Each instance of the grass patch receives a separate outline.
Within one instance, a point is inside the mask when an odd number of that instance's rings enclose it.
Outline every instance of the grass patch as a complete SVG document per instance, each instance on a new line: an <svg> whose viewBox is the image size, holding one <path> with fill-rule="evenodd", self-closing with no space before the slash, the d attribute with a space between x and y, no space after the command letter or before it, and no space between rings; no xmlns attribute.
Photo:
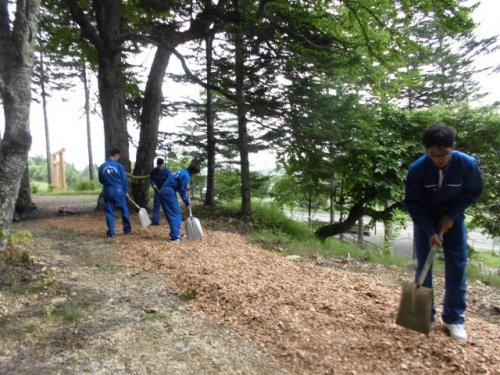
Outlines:
<svg viewBox="0 0 500 375"><path fill-rule="evenodd" d="M197 291L193 289L190 289L180 295L180 298L185 301L190 301L196 299L197 295Z"/></svg>
<svg viewBox="0 0 500 375"><path fill-rule="evenodd" d="M408 266L410 262L408 259L401 256L391 256L384 254L373 253L369 253L368 260L373 263L381 264L392 265L402 268Z"/></svg>
<svg viewBox="0 0 500 375"><path fill-rule="evenodd" d="M500 276L494 273L483 272L480 268L473 264L469 263L467 267L467 278L474 281L476 280L480 281L484 284L496 287L500 287Z"/></svg>
<svg viewBox="0 0 500 375"><path fill-rule="evenodd" d="M472 259L479 261L491 267L500 268L500 256L492 253L490 252L477 251L473 253Z"/></svg>
<svg viewBox="0 0 500 375"><path fill-rule="evenodd" d="M266 229L285 234L299 240L307 240L314 237L314 232L308 224L296 221L289 218L280 210L270 204L259 202L252 202L252 209L253 215L252 222L256 230Z"/></svg>
<svg viewBox="0 0 500 375"><path fill-rule="evenodd" d="M53 316L60 318L65 324L69 324L78 322L84 319L85 315L83 311L75 305L69 304L63 303L65 304L60 304L56 305L52 304L47 305L44 309L46 315L50 317Z"/></svg>
<svg viewBox="0 0 500 375"><path fill-rule="evenodd" d="M169 315L165 313L159 312L156 312L152 313L148 313L140 320L148 322L159 321L164 321L169 319Z"/></svg>

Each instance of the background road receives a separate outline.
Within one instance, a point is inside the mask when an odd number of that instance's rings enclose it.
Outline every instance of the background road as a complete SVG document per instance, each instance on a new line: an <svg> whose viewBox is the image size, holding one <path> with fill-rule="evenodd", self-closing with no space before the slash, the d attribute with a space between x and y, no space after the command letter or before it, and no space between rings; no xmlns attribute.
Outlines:
<svg viewBox="0 0 500 375"><path fill-rule="evenodd" d="M413 253L413 222L407 221L404 227L399 227L396 239L393 242L393 254L411 258ZM478 251L493 251L500 254L500 238L494 239L481 233L481 229L476 228L468 230L468 243ZM371 244L383 247L384 227L383 223L377 223L375 228L370 230L370 235L364 237L364 240ZM293 213L287 212L287 216L299 221L308 221L307 212L299 211L294 211ZM323 213L317 213L312 216L312 220L329 223L329 214ZM369 223L370 217L365 217L363 222Z"/></svg>

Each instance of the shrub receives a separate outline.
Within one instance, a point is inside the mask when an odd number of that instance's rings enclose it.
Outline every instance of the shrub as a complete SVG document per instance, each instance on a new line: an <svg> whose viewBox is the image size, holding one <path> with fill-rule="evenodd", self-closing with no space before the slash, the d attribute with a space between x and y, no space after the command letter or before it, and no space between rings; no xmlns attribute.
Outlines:
<svg viewBox="0 0 500 375"><path fill-rule="evenodd" d="M99 185L96 181L85 179L81 179L77 181L75 188L75 190L80 191L92 191L97 190L99 189Z"/></svg>

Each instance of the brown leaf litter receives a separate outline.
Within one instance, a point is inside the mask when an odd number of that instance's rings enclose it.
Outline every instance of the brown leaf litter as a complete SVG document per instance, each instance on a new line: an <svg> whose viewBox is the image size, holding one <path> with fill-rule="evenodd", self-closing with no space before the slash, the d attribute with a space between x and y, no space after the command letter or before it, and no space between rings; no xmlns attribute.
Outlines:
<svg viewBox="0 0 500 375"><path fill-rule="evenodd" d="M310 262L293 261L250 244L242 235L205 230L205 238L198 241L184 241L179 244L171 244L166 241L169 226L163 225L142 230L134 216L134 233L130 236L118 236L111 240L122 247L128 261L165 276L171 285L179 294L190 293L197 296L188 304L215 321L243 334L259 344L264 351L276 358L293 373L298 374L497 374L500 368L500 332L498 325L473 316L466 317L469 339L466 343L452 340L443 331L440 322L429 336L407 331L394 323L399 301L400 287L391 287L378 274L366 274L322 267ZM63 218L44 221L44 225L53 225L86 233L93 236L104 236L104 215L72 217L70 221Z"/></svg>

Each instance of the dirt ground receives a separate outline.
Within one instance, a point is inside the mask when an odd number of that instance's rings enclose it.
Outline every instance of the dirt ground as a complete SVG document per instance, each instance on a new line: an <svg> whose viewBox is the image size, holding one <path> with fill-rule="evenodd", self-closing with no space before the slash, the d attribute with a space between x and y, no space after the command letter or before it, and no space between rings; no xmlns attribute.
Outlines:
<svg viewBox="0 0 500 375"><path fill-rule="evenodd" d="M394 324L399 298L401 281L411 279L411 271L343 259L291 258L264 250L250 243L241 234L219 231L221 222L203 221L206 237L200 241L184 241L177 245L166 243L168 228L163 219L162 225L143 230L133 214L133 235L104 239L105 225L103 214L93 213L95 197L41 197L34 200L39 209L25 221L15 224L15 230L26 228L33 232L34 238L20 243L32 252L31 272L17 280L0 268L0 374L319 374L500 374L499 290L477 283L469 284L467 324L470 339L466 342L456 342L446 335L440 322L429 336L408 331ZM442 300L442 280L438 276L436 286L436 301ZM58 210L63 205L67 213L59 217Z"/></svg>

